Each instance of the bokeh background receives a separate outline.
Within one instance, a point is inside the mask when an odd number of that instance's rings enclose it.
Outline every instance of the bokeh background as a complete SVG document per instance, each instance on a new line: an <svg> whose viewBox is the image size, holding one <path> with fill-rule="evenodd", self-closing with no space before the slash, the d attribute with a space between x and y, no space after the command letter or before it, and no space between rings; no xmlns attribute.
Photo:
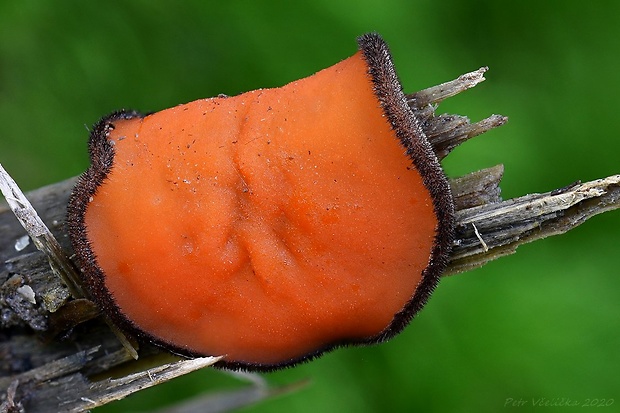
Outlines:
<svg viewBox="0 0 620 413"><path fill-rule="evenodd" d="M152 111L220 93L232 95L256 88L278 86L313 73L355 53L355 37L370 30L380 32L389 43L405 89L410 92L455 78L460 74L488 64L487 82L440 105L440 111L464 114L476 121L494 112L510 116L509 124L463 145L445 160L445 169L451 177L500 163L507 167L502 186L504 198L551 190L578 180L589 180L620 173L618 115L620 88L620 2L466 1L449 0L261 1L105 1L0 1L0 161L25 189L32 189L79 174L87 167L86 128L114 109L129 108ZM339 350L309 364L267 375L268 380L277 385L310 378L311 384L299 392L246 408L244 412L346 412L406 411L495 412L506 408L529 411L534 400L567 398L582 403L595 399L616 399L612 409L620 405L618 374L620 363L620 282L617 259L620 241L620 211L597 217L570 233L521 247L517 253L472 272L444 279L425 309L400 336L381 346ZM235 384L220 372L208 369L99 409L95 412L145 412L199 393ZM510 406L510 399L526 401L520 408Z"/></svg>

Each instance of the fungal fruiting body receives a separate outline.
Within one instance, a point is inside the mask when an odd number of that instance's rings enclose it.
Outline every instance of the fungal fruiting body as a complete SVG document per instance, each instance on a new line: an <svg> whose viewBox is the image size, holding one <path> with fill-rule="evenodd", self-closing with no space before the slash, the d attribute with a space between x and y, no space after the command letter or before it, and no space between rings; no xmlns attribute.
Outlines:
<svg viewBox="0 0 620 413"><path fill-rule="evenodd" d="M368 34L357 39L360 49L355 55L314 75L278 88L252 91L238 96L203 99L145 116L136 112L120 111L103 118L93 129L89 142L91 165L76 185L69 204L69 230L87 288L104 311L122 327L167 348L185 355L226 355L220 366L250 369L271 369L292 365L340 345L376 343L399 333L430 296L446 263L453 232L453 204L446 178L403 94L386 45L377 34Z"/></svg>

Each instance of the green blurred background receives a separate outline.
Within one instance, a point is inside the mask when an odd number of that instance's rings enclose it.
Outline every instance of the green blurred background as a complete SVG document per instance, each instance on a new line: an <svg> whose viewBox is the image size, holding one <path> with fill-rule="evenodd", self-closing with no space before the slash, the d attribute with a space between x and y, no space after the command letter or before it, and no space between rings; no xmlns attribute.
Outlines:
<svg viewBox="0 0 620 413"><path fill-rule="evenodd" d="M355 37L370 30L380 32L390 45L405 90L410 92L445 81L484 65L491 67L485 83L441 105L440 111L459 113L478 120L494 112L510 116L508 125L463 145L444 162L448 175L455 176L502 162L507 167L502 187L505 198L555 189L580 179L588 180L620 173L618 119L620 47L620 2L604 1L588 4L581 1L546 2L358 0L179 2L131 1L25 1L0 3L0 161L26 190L76 176L87 167L86 129L106 113L125 107L152 111L220 93L231 95L261 87L274 87L311 74L355 53ZM517 254L492 263L476 271L444 279L425 310L400 336L381 346L339 350L309 364L267 375L269 382L282 384L308 377L312 382L305 390L244 409L248 412L297 411L343 412L409 411L494 412L504 409L508 398L527 402L518 411L532 410L532 398L569 398L583 403L590 399L615 399L616 410L620 404L618 372L620 365L620 281L617 258L620 235L620 212L614 212L596 218L570 233L521 247ZM95 411L99 413L147 411L182 398L230 384L231 380L218 371L202 371Z"/></svg>

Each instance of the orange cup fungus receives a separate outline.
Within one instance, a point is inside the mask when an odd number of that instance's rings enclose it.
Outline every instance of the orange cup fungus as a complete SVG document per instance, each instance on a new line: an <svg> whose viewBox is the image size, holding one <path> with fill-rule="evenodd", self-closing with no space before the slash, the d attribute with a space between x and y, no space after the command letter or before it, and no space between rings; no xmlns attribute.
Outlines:
<svg viewBox="0 0 620 413"><path fill-rule="evenodd" d="M341 345L377 343L396 335L425 304L446 264L453 237L453 203L446 177L404 96L386 44L377 34L368 34L358 38L359 52L331 67L279 88L255 90L233 97L203 99L148 115L130 111L118 111L98 121L89 138L91 166L79 179L68 205L69 231L86 286L94 301L121 327L170 350L187 356L225 355L220 367L266 370L293 365Z"/></svg>

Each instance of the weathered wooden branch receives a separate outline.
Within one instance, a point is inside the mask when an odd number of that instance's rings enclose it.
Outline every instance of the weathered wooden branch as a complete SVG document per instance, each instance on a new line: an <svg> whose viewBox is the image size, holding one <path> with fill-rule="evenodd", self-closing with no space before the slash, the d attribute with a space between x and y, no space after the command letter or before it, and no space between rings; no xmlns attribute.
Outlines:
<svg viewBox="0 0 620 413"><path fill-rule="evenodd" d="M620 208L620 175L614 175L606 178L584 183L576 183L565 188L541 194L531 194L498 203L481 205L476 207L459 210L457 214L457 243L453 248L450 265L445 275L467 271L481 266L497 258L514 253L519 245L566 232L574 228L593 216L608 211Z"/></svg>
<svg viewBox="0 0 620 413"><path fill-rule="evenodd" d="M88 299L72 299L83 296L70 256L72 252L64 227L67 199L75 182L74 178L33 191L23 198L6 173L0 175L8 202L0 204L0 412L81 412L214 363L218 358L170 361L170 356L147 344L139 348L141 359L155 358L156 367L142 368L134 361L135 373L116 379L97 380L93 377L109 377L116 366L132 361L131 346L126 341L125 348ZM502 202L499 186L504 168L500 165L451 180L457 211L457 236L447 274L469 271L499 257L513 253L519 245L570 230L594 215L620 207L620 175L585 183L578 183L549 193L528 195ZM506 123L506 117L495 115L476 123L457 115L435 115L436 105L443 100L474 86L484 80L485 67L452 81L408 96L410 105L417 115L439 158L443 159L454 148L464 141ZM224 411L295 389L297 385L276 389L270 388L255 375L252 386L240 390L210 394L172 408L164 409L159 413L176 413ZM15 215L22 220L23 226L15 219Z"/></svg>

